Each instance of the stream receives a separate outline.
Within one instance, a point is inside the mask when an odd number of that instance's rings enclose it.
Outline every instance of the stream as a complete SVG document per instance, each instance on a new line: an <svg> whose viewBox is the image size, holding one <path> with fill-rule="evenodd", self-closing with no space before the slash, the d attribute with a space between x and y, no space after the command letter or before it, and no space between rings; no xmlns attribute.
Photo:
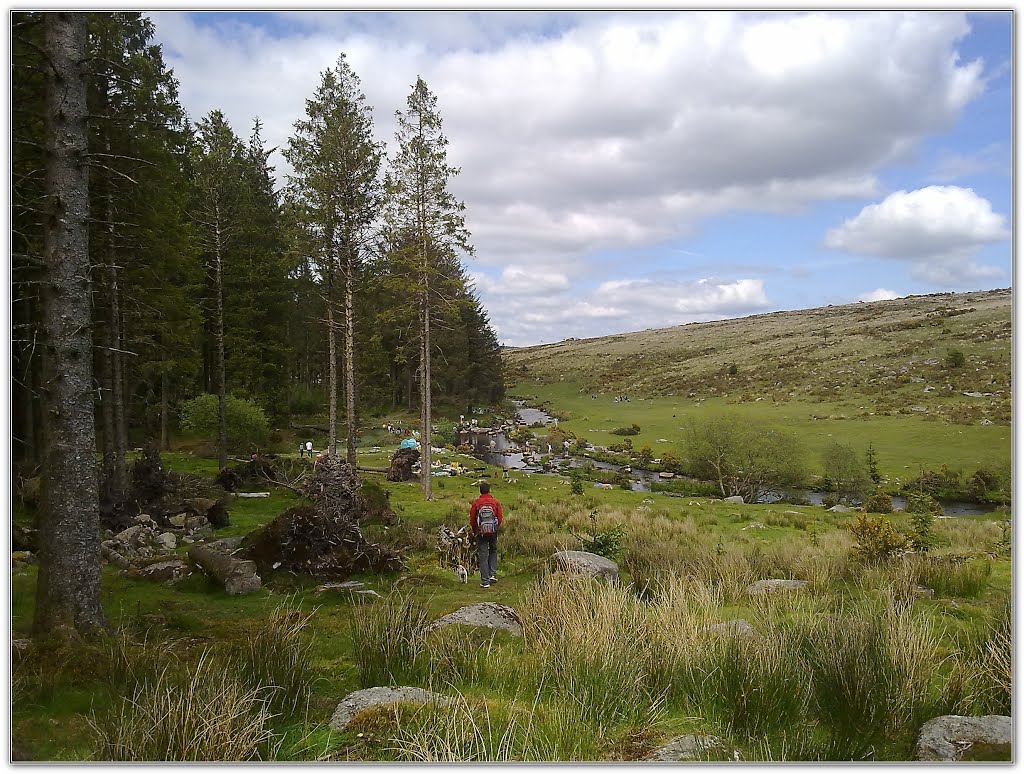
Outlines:
<svg viewBox="0 0 1024 774"><path fill-rule="evenodd" d="M566 457L564 450L554 449L539 441L532 442L529 451L520 448L509 438L509 434L522 427L528 427L539 422L545 425L558 421L540 409L525 406L524 401L513 401L518 406L517 421L494 428L471 428L458 430L458 443L473 446L475 456L488 464L507 469L554 476L565 476L559 469L576 468L587 464L598 470L620 472L625 466L573 456ZM972 516L990 513L992 509L973 503L949 501L942 501L943 512L948 516ZM651 481L665 480L653 471L630 469L631 489L637 492L651 492ZM822 505L825 493L807 490L801 493L813 505ZM554 455L554 469L545 472L540 461L542 455ZM903 509L907 503L904 497L892 496L893 509ZM761 503L777 502L779 498L764 498Z"/></svg>

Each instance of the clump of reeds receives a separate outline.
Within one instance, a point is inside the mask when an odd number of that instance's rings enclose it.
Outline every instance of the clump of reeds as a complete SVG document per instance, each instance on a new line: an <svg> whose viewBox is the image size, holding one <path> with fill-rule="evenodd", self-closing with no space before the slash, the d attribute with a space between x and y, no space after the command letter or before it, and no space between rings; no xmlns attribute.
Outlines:
<svg viewBox="0 0 1024 774"><path fill-rule="evenodd" d="M402 594L397 590L391 592L365 612L352 618L351 629L355 660L361 687L423 683L427 676L429 661L423 657L423 630L429 619L429 614L425 605L410 594Z"/></svg>

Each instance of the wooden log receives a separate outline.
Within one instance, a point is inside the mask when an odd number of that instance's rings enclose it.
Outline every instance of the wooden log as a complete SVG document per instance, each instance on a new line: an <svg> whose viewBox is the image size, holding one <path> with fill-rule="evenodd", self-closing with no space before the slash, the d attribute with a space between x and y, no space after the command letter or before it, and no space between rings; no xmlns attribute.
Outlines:
<svg viewBox="0 0 1024 774"><path fill-rule="evenodd" d="M236 558L203 545L197 544L189 547L188 558L206 574L222 584L229 595L237 595L254 592L261 588L261 580L256 570L256 562Z"/></svg>

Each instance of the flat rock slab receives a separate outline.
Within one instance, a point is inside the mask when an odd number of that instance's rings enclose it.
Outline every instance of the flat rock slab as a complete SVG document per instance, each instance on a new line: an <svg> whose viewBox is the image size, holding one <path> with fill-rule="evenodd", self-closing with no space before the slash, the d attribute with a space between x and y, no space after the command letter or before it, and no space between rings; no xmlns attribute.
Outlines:
<svg viewBox="0 0 1024 774"><path fill-rule="evenodd" d="M515 636L523 636L521 621L515 610L507 606L490 602L483 602L461 608L436 620L426 627L426 631L431 631L447 626L457 624L472 626L484 627L511 632Z"/></svg>
<svg viewBox="0 0 1024 774"><path fill-rule="evenodd" d="M744 500L742 496L731 496L724 498L723 502L734 504L744 504Z"/></svg>
<svg viewBox="0 0 1024 774"><path fill-rule="evenodd" d="M336 591L340 592L347 591L353 591L364 588L365 584L359 581L348 581L344 582L329 583L320 585L315 588L315 593L319 594L327 592Z"/></svg>
<svg viewBox="0 0 1024 774"><path fill-rule="evenodd" d="M671 762L703 760L738 760L738 752L734 750L729 750L721 740L713 736L685 735L673 739L647 756L646 760L654 761Z"/></svg>
<svg viewBox="0 0 1024 774"><path fill-rule="evenodd" d="M1012 736L1012 723L1010 717L1001 715L973 716L946 715L935 718L925 723L920 732L915 753L916 760L925 761L957 761L971 748L1005 748L1005 760L1009 760Z"/></svg>
<svg viewBox="0 0 1024 774"><path fill-rule="evenodd" d="M852 511L849 507L842 505L838 504L827 509L829 512L842 513L848 513Z"/></svg>
<svg viewBox="0 0 1024 774"><path fill-rule="evenodd" d="M790 579L766 579L755 582L749 585L746 590L748 595L759 595L780 590L791 591L801 590L807 585L806 581Z"/></svg>
<svg viewBox="0 0 1024 774"><path fill-rule="evenodd" d="M230 553L240 546L244 539L242 536L236 537L229 537L206 543L204 544L209 548L223 552Z"/></svg>
<svg viewBox="0 0 1024 774"><path fill-rule="evenodd" d="M704 626L704 631L708 633L715 634L742 636L752 636L756 634L756 630L749 622L744 619L736 619L728 621Z"/></svg>
<svg viewBox="0 0 1024 774"><path fill-rule="evenodd" d="M329 724L332 729L342 732L357 714L371 707L399 702L430 703L450 705L453 700L449 697L416 687L382 687L378 686L355 691L344 698L336 709Z"/></svg>
<svg viewBox="0 0 1024 774"><path fill-rule="evenodd" d="M554 553L549 561L549 568L553 571L565 571L582 573L593 578L601 578L616 584L619 580L619 568L615 562L605 557L590 552L566 550Z"/></svg>

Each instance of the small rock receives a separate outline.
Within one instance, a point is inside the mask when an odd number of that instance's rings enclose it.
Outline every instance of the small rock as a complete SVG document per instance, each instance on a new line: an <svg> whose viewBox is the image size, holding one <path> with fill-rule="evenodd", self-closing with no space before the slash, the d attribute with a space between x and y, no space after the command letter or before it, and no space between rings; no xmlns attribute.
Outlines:
<svg viewBox="0 0 1024 774"><path fill-rule="evenodd" d="M375 590L369 589L371 590L353 590L351 593L360 595L365 597L370 598L378 599L383 598L381 594Z"/></svg>
<svg viewBox="0 0 1024 774"><path fill-rule="evenodd" d="M840 504L838 504L826 510L830 512L841 513L846 513L851 512L851 508Z"/></svg>
<svg viewBox="0 0 1024 774"><path fill-rule="evenodd" d="M766 579L755 582L749 585L746 590L749 595L757 595L774 591L779 590L793 591L802 589L807 585L806 581L791 579Z"/></svg>
<svg viewBox="0 0 1024 774"><path fill-rule="evenodd" d="M183 528L186 524L188 517L188 513L179 513L179 514L169 517L168 521L171 525L179 528Z"/></svg>
<svg viewBox="0 0 1024 774"><path fill-rule="evenodd" d="M140 514L134 517L133 521L135 525L140 525L151 528L156 528L157 526L156 522L147 514Z"/></svg>
<svg viewBox="0 0 1024 774"><path fill-rule="evenodd" d="M12 551L12 562L22 562L26 564L37 564L38 561L34 554L30 551Z"/></svg>
<svg viewBox="0 0 1024 774"><path fill-rule="evenodd" d="M141 537L148 529L144 526L140 524L128 528L116 535L115 539L119 541L124 545L131 545Z"/></svg>
<svg viewBox="0 0 1024 774"><path fill-rule="evenodd" d="M703 630L708 633L741 636L752 636L756 634L756 630L749 622L744 619L734 619L729 621L713 624L705 626Z"/></svg>
<svg viewBox="0 0 1024 774"><path fill-rule="evenodd" d="M345 697L337 707L329 723L331 729L343 731L358 713L371 707L398 702L431 703L442 705L451 705L452 698L430 691L415 687L385 687L377 686L356 691Z"/></svg>
<svg viewBox="0 0 1024 774"><path fill-rule="evenodd" d="M962 394L965 396L975 398L981 398L986 396L983 393L977 392L963 392Z"/></svg>
<svg viewBox="0 0 1024 774"><path fill-rule="evenodd" d="M755 521L742 528L742 530L753 529L765 529L766 527L762 522Z"/></svg>
<svg viewBox="0 0 1024 774"><path fill-rule="evenodd" d="M744 504L744 500L742 496L736 495L737 496L732 496L724 498L724 502L735 504Z"/></svg>
<svg viewBox="0 0 1024 774"><path fill-rule="evenodd" d="M927 761L955 761L960 759L965 751L976 745L988 747L1005 747L1006 760L1010 760L1012 736L1012 722L1010 717L1001 715L973 716L946 715L935 718L925 723L920 732L915 753L916 760Z"/></svg>
<svg viewBox="0 0 1024 774"><path fill-rule="evenodd" d="M919 585L914 585L911 590L912 595L916 598L930 598L935 596L935 590Z"/></svg>
<svg viewBox="0 0 1024 774"><path fill-rule="evenodd" d="M174 582L189 574L190 570L187 564L180 560L169 560L171 561L160 562L152 564L139 568L136 574L139 578L156 582Z"/></svg>
<svg viewBox="0 0 1024 774"><path fill-rule="evenodd" d="M154 543L158 546L167 550L172 551L177 547L177 541L175 535L170 532L165 532L156 537Z"/></svg>
<svg viewBox="0 0 1024 774"><path fill-rule="evenodd" d="M734 750L730 751L721 740L713 736L684 735L673 739L663 746L654 751L648 756L646 760L655 761L672 762L702 760L739 760L739 752Z"/></svg>
<svg viewBox="0 0 1024 774"><path fill-rule="evenodd" d="M924 406L916 405L911 407L911 411L918 412L926 412L927 410L928 409Z"/></svg>
<svg viewBox="0 0 1024 774"><path fill-rule="evenodd" d="M344 582L321 584L315 588L315 593L319 594L330 591L353 591L362 588L365 584L359 581L348 581Z"/></svg>

